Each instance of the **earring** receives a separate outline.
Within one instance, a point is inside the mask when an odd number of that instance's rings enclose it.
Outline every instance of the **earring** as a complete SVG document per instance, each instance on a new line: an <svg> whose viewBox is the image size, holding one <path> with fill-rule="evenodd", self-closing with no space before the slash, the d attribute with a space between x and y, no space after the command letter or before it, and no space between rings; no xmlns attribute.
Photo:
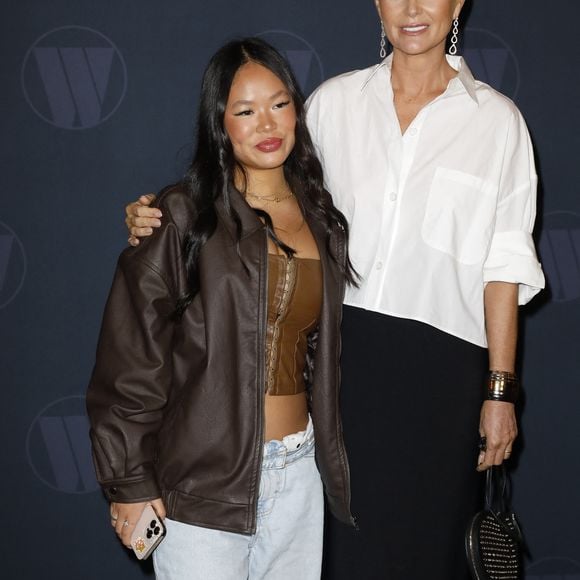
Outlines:
<svg viewBox="0 0 580 580"><path fill-rule="evenodd" d="M381 20L381 26L380 45L380 49L379 53L381 60L385 58L387 53L386 52L386 37L383 23Z"/></svg>
<svg viewBox="0 0 580 580"><path fill-rule="evenodd" d="M453 25L452 34L450 42L449 55L456 55L457 51L458 36L459 30L459 21L456 17L453 21Z"/></svg>

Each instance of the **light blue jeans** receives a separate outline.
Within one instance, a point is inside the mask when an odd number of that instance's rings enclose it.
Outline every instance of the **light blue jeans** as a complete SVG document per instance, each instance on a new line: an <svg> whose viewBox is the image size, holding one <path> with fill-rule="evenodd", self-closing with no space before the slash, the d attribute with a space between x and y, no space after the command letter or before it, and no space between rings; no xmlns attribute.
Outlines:
<svg viewBox="0 0 580 580"><path fill-rule="evenodd" d="M265 442L257 514L257 529L255 534L250 536L195 526L166 519L167 535L154 553L154 562L157 580L319 580L321 572L323 529L323 492L321 480L314 459L314 434L310 422L307 431L300 435L301 444L295 449L297 443L296 434L283 440L292 442L287 446L281 441Z"/></svg>

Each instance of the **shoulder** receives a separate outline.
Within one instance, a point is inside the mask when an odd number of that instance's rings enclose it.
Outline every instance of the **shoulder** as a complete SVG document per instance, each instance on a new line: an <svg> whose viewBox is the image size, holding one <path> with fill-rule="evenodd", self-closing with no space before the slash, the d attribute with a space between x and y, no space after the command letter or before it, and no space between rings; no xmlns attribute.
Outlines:
<svg viewBox="0 0 580 580"><path fill-rule="evenodd" d="M378 65L374 65L364 69L359 69L346 72L331 78L322 83L315 91L323 94L335 92L340 92L345 90L358 91L363 87L365 83L372 74Z"/></svg>
<svg viewBox="0 0 580 580"><path fill-rule="evenodd" d="M331 78L322 83L312 94L308 100L309 106L322 101L335 104L337 99L344 100L355 97L359 95L367 80L371 76L378 65L367 68L347 72Z"/></svg>
<svg viewBox="0 0 580 580"><path fill-rule="evenodd" d="M138 246L133 248L127 248L120 257L120 264L125 268L138 269L149 268L161 273L173 269L181 260L182 249L185 237L191 228L195 214L193 203L181 183L167 187L159 192L154 205L162 211L161 226L154 230L153 234L147 238L143 238Z"/></svg>
<svg viewBox="0 0 580 580"><path fill-rule="evenodd" d="M502 122L514 120L523 122L523 118L521 113L513 100L498 91L486 83L481 81L475 80L476 94L482 114L486 115L489 119Z"/></svg>
<svg viewBox="0 0 580 580"><path fill-rule="evenodd" d="M184 184L174 184L164 188L159 192L154 205L160 209L163 215L162 224L162 228L175 227L181 238L191 229L192 223L196 213L191 196L186 192Z"/></svg>

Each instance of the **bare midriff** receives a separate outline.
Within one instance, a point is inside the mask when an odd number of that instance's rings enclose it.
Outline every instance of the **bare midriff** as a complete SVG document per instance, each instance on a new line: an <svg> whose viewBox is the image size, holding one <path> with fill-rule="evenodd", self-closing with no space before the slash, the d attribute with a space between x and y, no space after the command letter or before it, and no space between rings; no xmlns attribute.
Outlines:
<svg viewBox="0 0 580 580"><path fill-rule="evenodd" d="M308 407L306 387L303 374L306 357L308 335L317 328L322 300L322 278L320 260L294 257L290 259L284 255L269 254L268 283L268 314L266 344L265 429L265 440L281 439L285 436L305 429L308 422Z"/></svg>
<svg viewBox="0 0 580 580"><path fill-rule="evenodd" d="M265 442L273 439L280 440L287 435L302 431L306 428L308 421L308 410L306 392L293 395L265 395Z"/></svg>

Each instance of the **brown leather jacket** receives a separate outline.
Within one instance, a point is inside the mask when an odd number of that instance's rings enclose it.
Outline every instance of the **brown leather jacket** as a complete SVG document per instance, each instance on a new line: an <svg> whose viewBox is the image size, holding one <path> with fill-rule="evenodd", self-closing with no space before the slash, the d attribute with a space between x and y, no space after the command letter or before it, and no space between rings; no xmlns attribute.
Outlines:
<svg viewBox="0 0 580 580"><path fill-rule="evenodd" d="M169 518L192 524L247 534L255 533L262 454L267 293L267 246L264 225L239 195L231 202L241 218L240 255L236 249L236 227L217 203L218 228L203 248L199 264L201 289L178 323L170 318L177 300L188 288L180 249L194 212L191 201L175 187L159 196L164 223L155 235L121 254L104 315L95 365L87 396L94 459L98 479L109 501L138 502L162 496ZM323 275L323 302L316 344L309 394L316 441L316 458L330 508L339 519L352 524L348 465L343 441L339 411L339 379L340 327L344 280L336 264L327 255L324 230L306 217L319 246ZM329 241L344 261L344 235L338 224Z"/></svg>

